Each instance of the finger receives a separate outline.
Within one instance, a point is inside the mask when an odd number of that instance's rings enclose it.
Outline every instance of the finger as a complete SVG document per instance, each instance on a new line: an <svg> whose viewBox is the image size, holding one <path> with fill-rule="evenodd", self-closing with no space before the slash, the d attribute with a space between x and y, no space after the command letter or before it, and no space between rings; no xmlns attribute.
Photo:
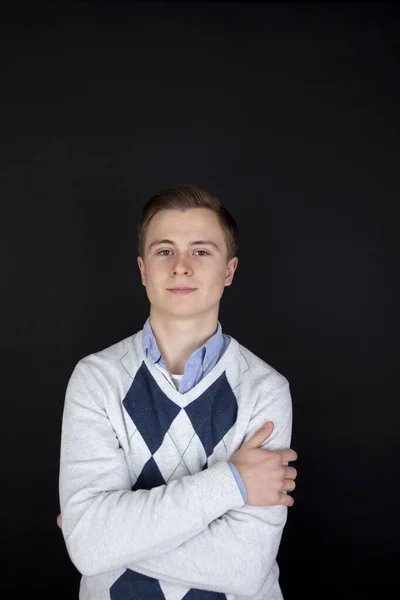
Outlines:
<svg viewBox="0 0 400 600"><path fill-rule="evenodd" d="M289 507L293 506L294 502L294 500L289 494L283 493L282 493L279 501L279 505L287 506Z"/></svg>
<svg viewBox="0 0 400 600"><path fill-rule="evenodd" d="M274 425L272 421L269 421L263 425L243 446L250 448L259 448L268 438L271 434L274 428Z"/></svg>
<svg viewBox="0 0 400 600"><path fill-rule="evenodd" d="M292 492L296 487L296 484L294 480L292 479L284 479L283 484L283 490L286 491Z"/></svg>
<svg viewBox="0 0 400 600"><path fill-rule="evenodd" d="M57 524L60 529L62 526L62 518L60 513L57 517Z"/></svg>
<svg viewBox="0 0 400 600"><path fill-rule="evenodd" d="M292 462L297 460L298 456L296 452L292 449L285 449L279 451L281 455L282 462Z"/></svg>
<svg viewBox="0 0 400 600"><path fill-rule="evenodd" d="M297 475L297 471L294 467L288 466L289 467L285 467L285 478L288 479L296 479Z"/></svg>

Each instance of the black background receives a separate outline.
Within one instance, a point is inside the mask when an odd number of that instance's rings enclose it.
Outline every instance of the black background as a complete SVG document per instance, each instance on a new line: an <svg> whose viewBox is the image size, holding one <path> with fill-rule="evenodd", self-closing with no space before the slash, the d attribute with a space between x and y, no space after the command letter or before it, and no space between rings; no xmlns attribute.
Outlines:
<svg viewBox="0 0 400 600"><path fill-rule="evenodd" d="M73 2L13 3L1 9L1 39L3 64L1 90L1 245L3 290L1 295L2 433L3 588L9 598L77 598L79 575L69 559L57 524L60 428L65 389L75 363L85 355L107 347L141 328L148 314L148 303L136 264L136 224L142 204L161 188L192 182L219 196L238 221L242 239L235 282L223 295L220 318L224 329L290 379L294 410L293 448L298 452L298 485L279 554L284 599L393 598L399 591L396 572L399 556L398 373L398 297L394 296L398 262L396 205L399 199L399 9L392 3L325 4Z"/></svg>

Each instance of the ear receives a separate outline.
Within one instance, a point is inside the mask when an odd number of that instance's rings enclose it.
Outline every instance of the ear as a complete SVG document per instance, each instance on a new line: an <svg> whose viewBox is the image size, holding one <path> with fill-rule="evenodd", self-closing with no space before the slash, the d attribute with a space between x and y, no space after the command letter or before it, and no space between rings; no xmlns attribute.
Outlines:
<svg viewBox="0 0 400 600"><path fill-rule="evenodd" d="M225 286L230 286L232 282L234 275L235 272L238 265L238 259L237 257L233 257L228 261L226 269L225 282Z"/></svg>
<svg viewBox="0 0 400 600"><path fill-rule="evenodd" d="M137 260L141 275L141 280L143 285L146 286L145 275L145 268L143 259L139 256L137 259Z"/></svg>

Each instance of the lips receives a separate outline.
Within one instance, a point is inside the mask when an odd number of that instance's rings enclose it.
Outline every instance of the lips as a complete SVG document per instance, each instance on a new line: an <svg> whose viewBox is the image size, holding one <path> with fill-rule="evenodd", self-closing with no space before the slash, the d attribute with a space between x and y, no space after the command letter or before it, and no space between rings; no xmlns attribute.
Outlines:
<svg viewBox="0 0 400 600"><path fill-rule="evenodd" d="M196 289L197 288L181 287L178 287L174 288L170 288L167 290L175 294L188 294L195 291Z"/></svg>

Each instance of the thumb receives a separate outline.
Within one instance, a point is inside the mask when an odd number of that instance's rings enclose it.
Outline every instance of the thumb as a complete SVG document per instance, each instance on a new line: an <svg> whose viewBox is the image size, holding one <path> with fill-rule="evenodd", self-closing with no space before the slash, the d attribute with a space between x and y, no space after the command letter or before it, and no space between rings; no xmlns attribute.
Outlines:
<svg viewBox="0 0 400 600"><path fill-rule="evenodd" d="M272 432L274 428L274 424L271 420L267 422L243 445L249 448L258 448L268 439Z"/></svg>

